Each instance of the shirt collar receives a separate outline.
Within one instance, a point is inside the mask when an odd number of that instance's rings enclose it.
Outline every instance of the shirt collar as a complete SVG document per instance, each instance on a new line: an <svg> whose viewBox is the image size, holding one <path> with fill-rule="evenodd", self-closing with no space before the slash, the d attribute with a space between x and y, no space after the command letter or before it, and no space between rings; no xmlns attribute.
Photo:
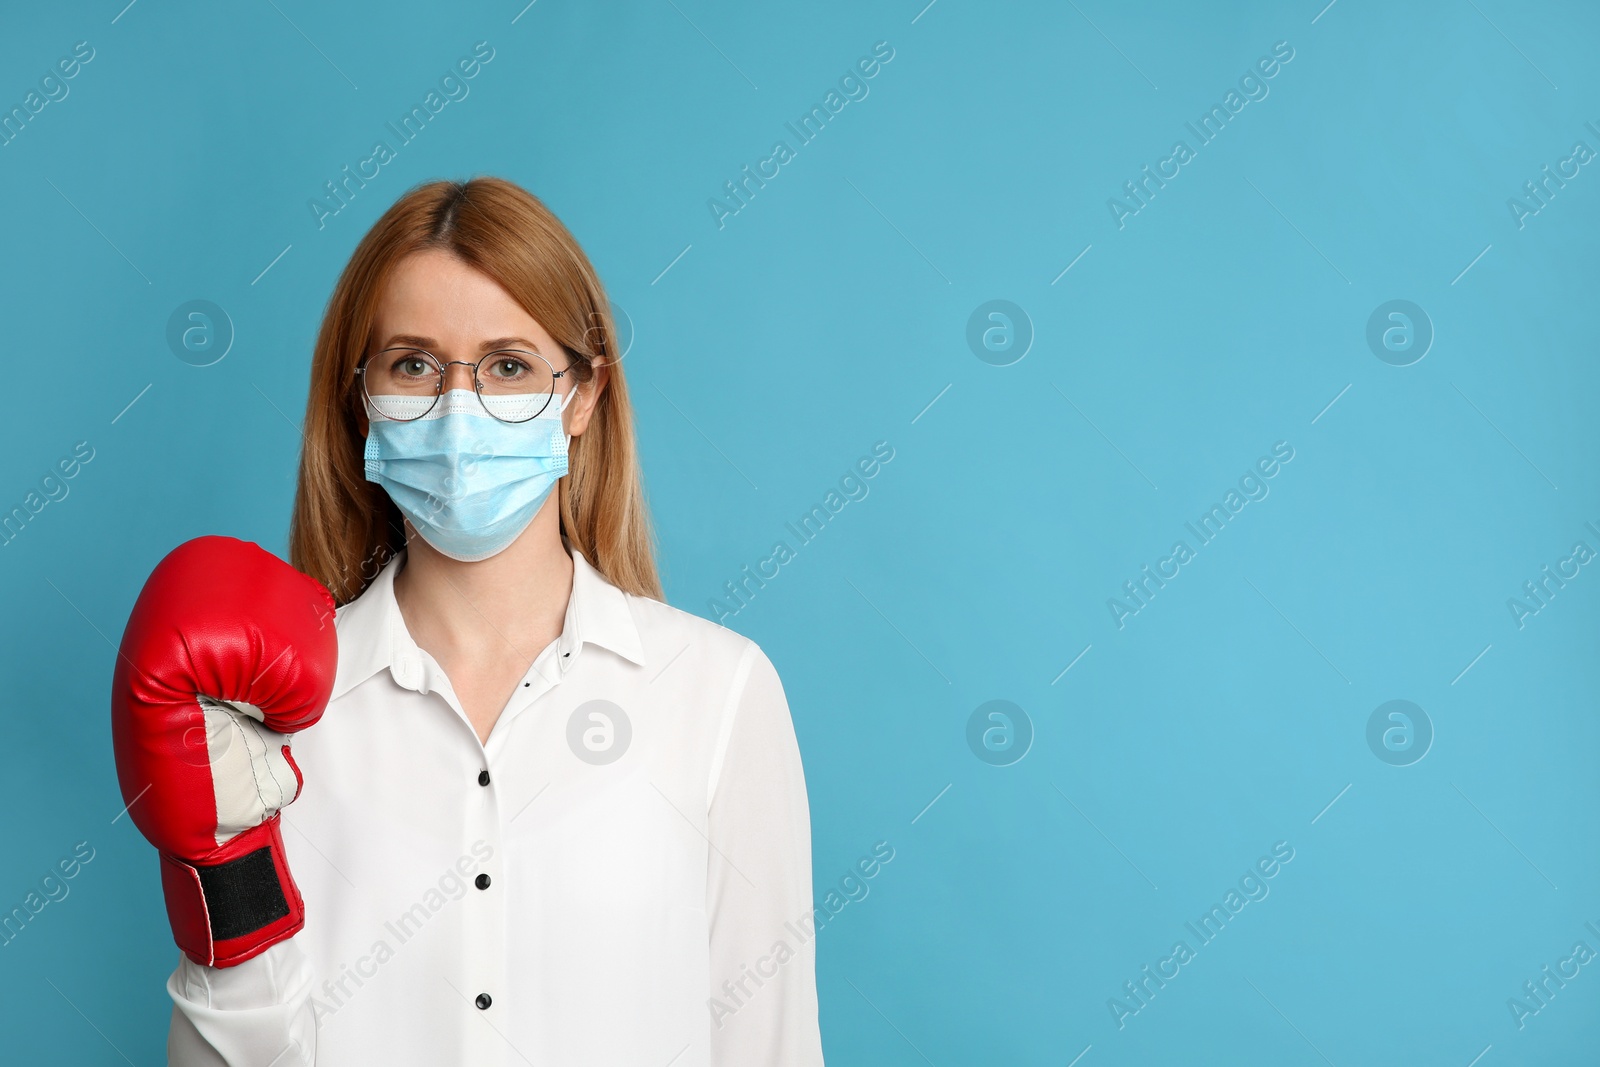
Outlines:
<svg viewBox="0 0 1600 1067"><path fill-rule="evenodd" d="M393 556L360 596L337 611L338 663L333 700L387 667L406 688L418 688L422 679L420 651L405 626L394 593L394 579L404 562L404 549ZM642 642L626 593L606 579L563 535L563 545L573 562L573 584L558 645L562 658L575 653L585 642L606 647L634 664L644 665Z"/></svg>

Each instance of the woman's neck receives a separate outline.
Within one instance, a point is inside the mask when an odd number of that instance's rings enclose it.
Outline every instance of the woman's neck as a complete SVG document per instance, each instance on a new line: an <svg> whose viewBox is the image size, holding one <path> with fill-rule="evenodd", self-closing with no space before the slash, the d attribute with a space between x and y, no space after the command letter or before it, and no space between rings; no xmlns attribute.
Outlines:
<svg viewBox="0 0 1600 1067"><path fill-rule="evenodd" d="M408 546L402 568L394 582L395 595L408 630L415 642L442 663L512 659L524 666L561 633L571 593L574 564L561 540L557 500L553 495L526 530L508 548L484 561L465 563L444 556L420 538L407 522Z"/></svg>

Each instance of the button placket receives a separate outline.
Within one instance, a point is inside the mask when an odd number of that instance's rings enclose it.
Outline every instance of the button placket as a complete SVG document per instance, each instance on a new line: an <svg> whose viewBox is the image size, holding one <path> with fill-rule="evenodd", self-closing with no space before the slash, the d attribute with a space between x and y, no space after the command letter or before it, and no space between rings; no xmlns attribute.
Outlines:
<svg viewBox="0 0 1600 1067"><path fill-rule="evenodd" d="M560 644L547 648L534 662L515 693L521 699L514 710L520 713L530 707L549 692L564 679L570 659L564 658L571 653L563 652L560 656L553 654L560 650ZM542 663L547 658L558 666L552 677Z"/></svg>
<svg viewBox="0 0 1600 1067"><path fill-rule="evenodd" d="M489 856L479 861L479 869L470 880L477 889L461 902L464 958L467 963L461 990L470 997L475 1011L504 1015L507 986L507 926L502 894L481 891L506 864L505 817L500 808L500 773L489 770L506 738L491 738L492 744L481 756L483 763L476 775L478 804L468 806L472 815L467 825L466 848L480 840L489 846ZM494 1028L475 1023L465 1028L461 1062L500 1062L505 1038L497 1034ZM501 1032L515 1023L509 1019L496 1024Z"/></svg>

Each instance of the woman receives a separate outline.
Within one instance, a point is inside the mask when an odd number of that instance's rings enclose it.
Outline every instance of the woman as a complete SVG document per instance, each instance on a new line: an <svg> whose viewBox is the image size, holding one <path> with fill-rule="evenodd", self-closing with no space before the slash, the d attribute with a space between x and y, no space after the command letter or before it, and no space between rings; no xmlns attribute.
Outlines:
<svg viewBox="0 0 1600 1067"><path fill-rule="evenodd" d="M172 1064L513 1064L755 1067L822 1064L814 983L808 810L802 767L782 686L770 661L751 640L662 603L634 446L632 416L605 293L574 238L536 198L503 179L423 184L404 195L365 236L338 283L316 344L291 538L291 562L334 594L338 670L324 714L291 747L303 784L282 817L282 848L304 900L304 927L228 967L183 958L167 984L175 1003L168 1049ZM265 720L235 699L229 731L254 738Z"/></svg>

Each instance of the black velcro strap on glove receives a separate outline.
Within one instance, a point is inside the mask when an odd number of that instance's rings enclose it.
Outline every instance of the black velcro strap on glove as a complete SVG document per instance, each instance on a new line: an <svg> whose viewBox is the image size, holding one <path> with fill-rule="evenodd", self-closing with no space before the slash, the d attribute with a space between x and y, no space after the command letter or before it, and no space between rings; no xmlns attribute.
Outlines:
<svg viewBox="0 0 1600 1067"><path fill-rule="evenodd" d="M195 868L200 880L213 940L221 941L252 933L288 915L289 910L270 847L263 847L222 865Z"/></svg>

